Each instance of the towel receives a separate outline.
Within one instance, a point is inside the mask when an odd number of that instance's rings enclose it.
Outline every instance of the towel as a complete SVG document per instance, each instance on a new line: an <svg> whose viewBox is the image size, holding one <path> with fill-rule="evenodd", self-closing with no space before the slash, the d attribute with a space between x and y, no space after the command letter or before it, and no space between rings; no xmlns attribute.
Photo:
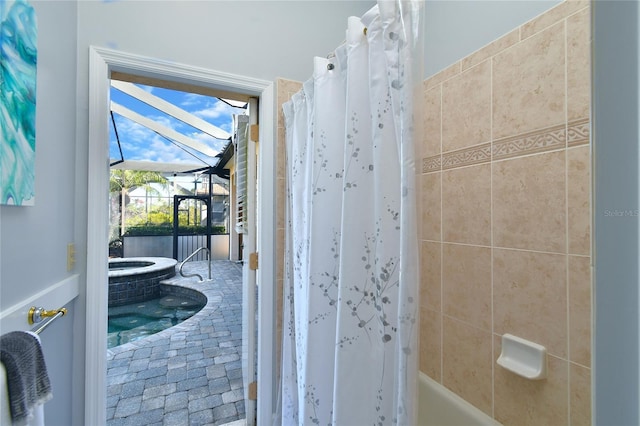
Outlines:
<svg viewBox="0 0 640 426"><path fill-rule="evenodd" d="M23 425L28 423L33 417L38 407L52 398L51 387L39 338L35 333L15 331L0 336L0 359L6 370L9 403L13 425Z"/></svg>

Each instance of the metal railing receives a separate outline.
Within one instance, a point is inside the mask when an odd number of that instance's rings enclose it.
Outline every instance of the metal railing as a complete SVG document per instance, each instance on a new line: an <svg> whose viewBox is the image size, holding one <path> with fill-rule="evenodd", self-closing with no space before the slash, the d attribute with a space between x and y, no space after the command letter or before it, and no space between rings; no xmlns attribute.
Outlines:
<svg viewBox="0 0 640 426"><path fill-rule="evenodd" d="M206 251L207 255L208 263L208 279L211 280L211 255L210 250L206 247L201 247L196 250L183 261L180 265L179 270L179 274L183 277L187 278L192 277L198 277L201 283L205 280L201 275L196 273L190 274L185 274L182 270L184 265L197 254L201 251Z"/></svg>

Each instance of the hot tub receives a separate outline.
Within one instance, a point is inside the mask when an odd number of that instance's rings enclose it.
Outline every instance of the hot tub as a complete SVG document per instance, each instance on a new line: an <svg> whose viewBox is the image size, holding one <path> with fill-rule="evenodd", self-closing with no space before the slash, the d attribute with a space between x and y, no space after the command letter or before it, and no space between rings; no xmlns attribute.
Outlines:
<svg viewBox="0 0 640 426"><path fill-rule="evenodd" d="M177 263L175 259L160 257L133 257L131 258L119 258L109 259L109 296L108 307L117 306L153 299L160 296L160 281L170 278L175 276L175 267Z"/></svg>

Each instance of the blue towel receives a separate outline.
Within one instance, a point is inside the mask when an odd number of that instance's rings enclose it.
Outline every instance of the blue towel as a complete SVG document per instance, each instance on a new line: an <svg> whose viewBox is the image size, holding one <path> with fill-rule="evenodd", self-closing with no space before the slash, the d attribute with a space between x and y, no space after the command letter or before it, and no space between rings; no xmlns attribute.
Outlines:
<svg viewBox="0 0 640 426"><path fill-rule="evenodd" d="M5 366L7 377L7 383L11 416L14 425L26 424L32 417L34 408L52 398L51 387L39 338L35 333L16 331L0 336L0 360Z"/></svg>

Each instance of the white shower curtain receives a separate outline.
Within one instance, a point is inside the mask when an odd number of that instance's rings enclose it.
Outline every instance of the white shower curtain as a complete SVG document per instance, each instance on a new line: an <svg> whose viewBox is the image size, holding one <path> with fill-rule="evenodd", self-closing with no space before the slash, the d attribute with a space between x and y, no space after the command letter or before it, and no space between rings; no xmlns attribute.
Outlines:
<svg viewBox="0 0 640 426"><path fill-rule="evenodd" d="M286 273L284 290L281 424L362 425L413 424L417 381L418 277L414 143L414 79L421 64L420 37L420 1L381 1L361 18L349 18L346 43L338 48L330 58L315 58L313 76L284 108L286 128L288 192Z"/></svg>

